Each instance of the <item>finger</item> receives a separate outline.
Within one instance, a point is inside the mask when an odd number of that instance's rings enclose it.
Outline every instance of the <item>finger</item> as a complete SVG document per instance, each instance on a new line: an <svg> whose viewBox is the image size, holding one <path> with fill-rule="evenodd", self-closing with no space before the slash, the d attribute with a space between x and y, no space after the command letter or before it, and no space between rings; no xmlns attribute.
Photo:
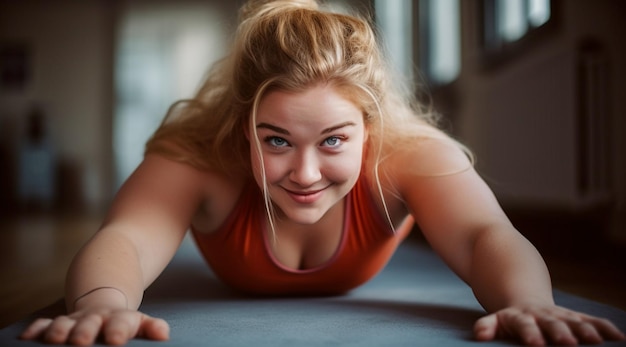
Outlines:
<svg viewBox="0 0 626 347"><path fill-rule="evenodd" d="M52 319L46 318L39 318L32 323L24 330L20 336L21 339L30 340L38 338L48 327L52 323Z"/></svg>
<svg viewBox="0 0 626 347"><path fill-rule="evenodd" d="M170 329L168 324L165 320L151 317L147 315L144 315L139 330L138 336L142 337L147 339L154 340L164 341L169 339L169 333Z"/></svg>
<svg viewBox="0 0 626 347"><path fill-rule="evenodd" d="M508 335L517 336L525 345L534 346L544 346L546 342L542 333L534 317L530 315L519 313L502 316L499 319L502 326L501 330L506 331Z"/></svg>
<svg viewBox="0 0 626 347"><path fill-rule="evenodd" d="M59 316L53 320L44 333L43 338L44 342L52 344L62 344L66 342L69 334L76 322L76 321L66 316Z"/></svg>
<svg viewBox="0 0 626 347"><path fill-rule="evenodd" d="M610 320L592 317L587 321L594 326L603 338L610 340L614 340L618 341L626 339L626 337L623 332L620 331Z"/></svg>
<svg viewBox="0 0 626 347"><path fill-rule="evenodd" d="M140 313L136 312L123 312L121 313L117 313L111 316L106 322L102 330L105 343L113 345L122 345L127 343L129 339L131 339L136 336L139 328Z"/></svg>
<svg viewBox="0 0 626 347"><path fill-rule="evenodd" d="M564 345L573 346L578 344L578 340L577 340L569 326L563 321L559 319L551 318L539 318L538 323L541 329L548 338L555 344L560 345Z"/></svg>
<svg viewBox="0 0 626 347"><path fill-rule="evenodd" d="M476 321L474 328L474 335L476 340L481 341L490 341L495 339L498 326L497 316L495 314L491 314L483 317Z"/></svg>
<svg viewBox="0 0 626 347"><path fill-rule="evenodd" d="M575 322L570 324L570 328L575 336L576 336L581 343L588 344L598 344L602 342L603 338L597 330L591 323L585 322Z"/></svg>
<svg viewBox="0 0 626 347"><path fill-rule="evenodd" d="M98 315L88 315L76 323L76 324L70 334L68 340L69 343L74 345L85 346L92 345L95 341L102 327L103 323L103 318Z"/></svg>

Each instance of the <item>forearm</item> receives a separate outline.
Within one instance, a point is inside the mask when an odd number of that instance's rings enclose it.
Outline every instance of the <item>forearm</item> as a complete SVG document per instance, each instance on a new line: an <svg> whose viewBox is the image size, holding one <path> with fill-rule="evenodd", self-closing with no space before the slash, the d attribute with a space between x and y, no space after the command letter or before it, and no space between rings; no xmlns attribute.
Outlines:
<svg viewBox="0 0 626 347"><path fill-rule="evenodd" d="M114 233L101 231L87 244L81 249L72 262L67 274L65 296L68 312L72 312L81 307L104 306L110 308L120 308L137 309L143 299L144 283L138 252L129 240Z"/></svg>
<svg viewBox="0 0 626 347"><path fill-rule="evenodd" d="M550 277L544 261L533 245L515 230L496 230L482 232L475 241L472 253L470 284L477 299L487 311L492 312L507 307L519 305L554 304Z"/></svg>

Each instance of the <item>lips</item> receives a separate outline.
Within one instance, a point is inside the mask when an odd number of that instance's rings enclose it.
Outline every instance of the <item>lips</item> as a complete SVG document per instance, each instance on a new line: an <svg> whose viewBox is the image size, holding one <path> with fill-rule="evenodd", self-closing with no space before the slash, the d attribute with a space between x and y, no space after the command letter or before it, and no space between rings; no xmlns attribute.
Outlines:
<svg viewBox="0 0 626 347"><path fill-rule="evenodd" d="M318 190L306 191L294 191L287 189L283 188L292 199L296 202L302 204L310 204L315 202L320 199L323 194L323 192L326 188Z"/></svg>

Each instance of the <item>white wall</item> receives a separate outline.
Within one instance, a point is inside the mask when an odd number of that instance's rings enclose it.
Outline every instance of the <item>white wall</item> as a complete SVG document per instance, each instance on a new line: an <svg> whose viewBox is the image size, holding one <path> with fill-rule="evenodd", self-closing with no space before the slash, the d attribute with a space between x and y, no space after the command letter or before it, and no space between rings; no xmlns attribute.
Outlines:
<svg viewBox="0 0 626 347"><path fill-rule="evenodd" d="M71 189L82 192L81 200L89 207L95 208L108 198L109 173L107 145L110 141L110 123L111 50L110 42L111 11L104 1L2 1L0 5L0 42L18 42L27 44L32 54L31 75L24 90L0 90L0 120L3 146L9 149L10 161L15 160L15 154L23 127L24 117L33 104L41 105L49 120L50 137L59 160L64 162L77 172L77 180ZM10 163L6 163L6 168L16 168Z"/></svg>
<svg viewBox="0 0 626 347"><path fill-rule="evenodd" d="M518 56L490 69L482 70L479 46L478 1L463 2L463 65L460 79L455 87L461 101L455 113L457 134L477 153L479 169L490 184L504 205L529 209L554 208L575 213L593 207L593 201L577 193L576 177L577 157L576 147L578 139L575 127L577 100L574 81L578 46L583 39L592 38L598 41L604 49L609 62L608 113L610 120L611 190L610 203L613 222L612 233L615 238L626 241L626 142L626 102L626 47L623 43L626 27L623 19L626 14L626 3L618 0L603 0L595 1L572 0L559 2L561 11L553 14L559 21L554 31L539 40Z"/></svg>
<svg viewBox="0 0 626 347"><path fill-rule="evenodd" d="M0 214L15 207L19 175L17 162L20 143L24 137L25 120L33 105L41 105L47 117L50 139L55 153L56 165L62 167L58 179L57 202L64 208L83 211L101 211L107 207L119 182L115 182L116 167L113 151L115 112L118 102L140 97L155 89L170 89L176 92L165 100L158 100L159 104L149 107L154 124L158 124L171 102L180 97L189 97L202 76L191 76L193 81L181 81L180 77L190 69L161 72L174 77L166 81L134 80L132 95L128 95L125 88L119 95L116 91L114 72L119 61L115 56L127 43L123 25L129 10L145 9L147 13L160 11L163 24L152 26L160 32L148 33L152 45L161 46L160 51L171 49L173 37L159 37L177 33L179 27L167 21L169 12L174 20L186 28L194 24L185 23L180 13L196 12L192 18L198 26L191 30L193 34L208 30L207 45L202 52L209 50L211 56L206 62L207 69L211 61L222 55L224 36L234 29L234 20L239 2L224 0L159 0L138 1L64 0L47 1L23 0L0 2L0 43L17 42L27 45L31 54L30 77L25 89L0 89L0 157L3 169L0 175ZM141 133L142 142L130 150L141 155L146 133ZM151 57L147 61L140 58L130 63L141 65L164 57ZM188 52L177 58L179 65L186 63ZM124 129L129 137L138 136L132 129ZM192 86L181 93L177 85ZM140 45L146 42L132 41L132 45ZM190 74L203 74L195 68ZM220 44L210 44L219 38ZM134 46L135 51L141 51L141 47ZM200 46L206 42L195 42ZM154 50L143 53L153 54ZM124 171L126 176L131 168Z"/></svg>

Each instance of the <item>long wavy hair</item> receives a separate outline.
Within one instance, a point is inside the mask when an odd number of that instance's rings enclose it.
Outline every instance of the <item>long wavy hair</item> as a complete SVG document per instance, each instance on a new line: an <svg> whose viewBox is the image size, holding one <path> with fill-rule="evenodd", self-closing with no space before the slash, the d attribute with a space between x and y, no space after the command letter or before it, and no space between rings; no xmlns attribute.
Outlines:
<svg viewBox="0 0 626 347"><path fill-rule="evenodd" d="M463 146L449 137L437 127L437 117L430 109L417 102L413 92L400 88L405 84L394 80L370 20L361 16L335 13L322 9L315 0L250 0L242 7L239 14L239 23L229 54L213 66L204 83L194 98L174 104L162 124L147 144L146 153L156 152L190 164L198 168L245 176L252 175L250 146L244 130L256 116L256 107L264 94L272 90L301 91L317 83L331 83L340 93L362 109L366 126L369 132L368 147L364 161L364 172L380 186L378 167L382 160L395 149L418 145L421 139L434 137L451 141L466 151ZM265 202L269 207L269 196Z"/></svg>

